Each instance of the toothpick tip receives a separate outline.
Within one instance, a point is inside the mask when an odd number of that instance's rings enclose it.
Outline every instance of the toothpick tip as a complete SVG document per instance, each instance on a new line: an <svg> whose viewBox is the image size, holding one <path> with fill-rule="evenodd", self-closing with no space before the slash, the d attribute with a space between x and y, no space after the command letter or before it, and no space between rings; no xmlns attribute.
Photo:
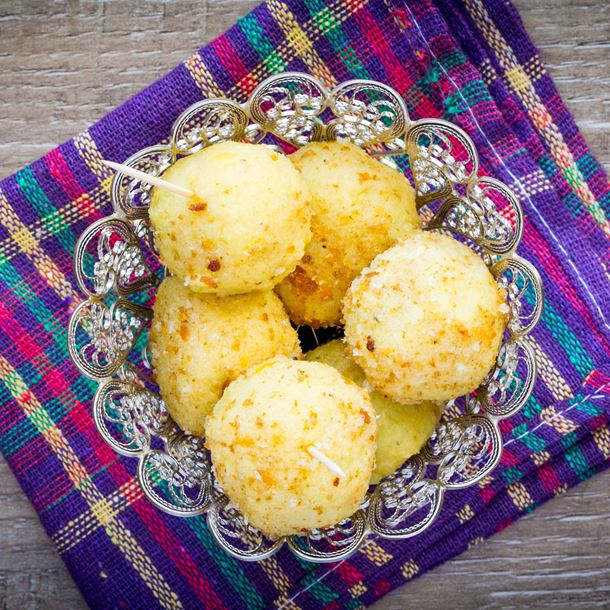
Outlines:
<svg viewBox="0 0 610 610"><path fill-rule="evenodd" d="M142 171L126 165L105 159L101 159L103 164L115 170L131 177L159 188L167 190L189 199L195 195L193 191L172 183L157 176L150 175Z"/></svg>
<svg viewBox="0 0 610 610"><path fill-rule="evenodd" d="M332 472L343 479L347 476L338 464L337 464L316 447L314 445L310 445L307 449L309 454L320 462L325 466Z"/></svg>

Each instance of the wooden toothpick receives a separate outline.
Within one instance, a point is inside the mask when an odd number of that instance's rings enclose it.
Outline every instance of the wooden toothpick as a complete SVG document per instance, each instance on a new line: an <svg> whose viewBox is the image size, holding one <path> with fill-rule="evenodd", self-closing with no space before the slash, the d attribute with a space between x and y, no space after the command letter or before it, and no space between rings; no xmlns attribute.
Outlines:
<svg viewBox="0 0 610 610"><path fill-rule="evenodd" d="M316 447L314 445L310 445L307 449L309 454L320 462L335 474L342 478L346 478L346 474L344 472L334 461L329 458Z"/></svg>
<svg viewBox="0 0 610 610"><path fill-rule="evenodd" d="M131 177L142 181L152 185L172 192L186 198L192 198L195 194L195 193L183 187L174 184L156 176L153 176L131 167L122 164L107 160L102 160L102 163L109 167L125 174Z"/></svg>

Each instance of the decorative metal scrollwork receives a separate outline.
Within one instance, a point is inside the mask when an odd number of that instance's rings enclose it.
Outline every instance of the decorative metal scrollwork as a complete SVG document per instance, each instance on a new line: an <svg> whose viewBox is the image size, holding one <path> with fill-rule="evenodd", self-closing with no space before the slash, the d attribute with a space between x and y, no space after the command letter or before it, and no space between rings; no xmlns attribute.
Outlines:
<svg viewBox="0 0 610 610"><path fill-rule="evenodd" d="M161 436L172 430L173 426L166 407L160 396L137 383L116 379L112 379L99 387L95 397L93 411L95 422L104 439L120 454L132 456L141 455L151 449L151 440L153 436Z"/></svg>
<svg viewBox="0 0 610 610"><path fill-rule="evenodd" d="M217 99L209 99L194 104L182 113L172 128L171 145L178 154L182 155L191 154L198 151L207 146L224 141L241 140L244 136L248 121L247 115L240 105L229 100Z"/></svg>
<svg viewBox="0 0 610 610"><path fill-rule="evenodd" d="M170 437L164 450L153 450L145 454L139 463L138 475L144 492L155 505L168 513L180 516L191 516L201 514L207 510L211 501L212 495L211 464L202 439L180 432Z"/></svg>
<svg viewBox="0 0 610 610"><path fill-rule="evenodd" d="M103 380L117 372L124 362L152 316L151 310L122 299L117 300L110 306L101 300L91 299L81 303L72 314L68 331L68 347L71 358L83 373L96 380Z"/></svg>
<svg viewBox="0 0 610 610"><path fill-rule="evenodd" d="M306 535L271 541L249 524L218 487L203 440L184 433L174 424L154 384L147 378L150 371L144 334L152 312L142 305L156 288L159 263L148 218L151 187L117 172L111 190L114 214L95 223L82 234L74 253L75 278L87 298L73 312L68 331L68 350L79 371L99 382L93 409L95 423L102 437L119 453L139 459L138 476L143 492L159 509L181 517L206 513L210 530L221 548L240 560L261 560L273 554L284 544L299 557L314 562L337 561L356 551L370 533L389 538L409 538L431 526L441 509L445 492L471 486L491 472L500 459L503 445L497 422L519 411L531 393L536 375L534 353L526 337L540 318L543 300L541 279L533 267L514 253L522 235L523 215L517 198L502 182L478 175L479 159L473 142L463 130L440 118L410 122L404 102L394 90L378 82L360 80L343 83L329 91L312 76L287 72L262 82L244 105L221 99L206 100L189 107L175 122L167 144L150 147L130 157L125 164L159 176L178 158L227 140L262 142L269 135L297 147L318 139L348 139L392 165L391 155L408 154L415 185L417 205L428 224L425 228L447 230L465 238L482 256L506 294L507 331L494 367L474 394L448 402L444 417L423 451L378 484L352 518L323 530L313 530Z"/></svg>
<svg viewBox="0 0 610 610"><path fill-rule="evenodd" d="M288 539L288 545L295 555L310 561L321 562L329 562L338 561L348 557L356 551L367 534L366 515L363 510L359 510L347 520L322 530L312 530L305 536L300 537L295 536Z"/></svg>
<svg viewBox="0 0 610 610"><path fill-rule="evenodd" d="M463 130L451 123L440 119L426 119L414 123L406 134L406 150L410 159L417 197L418 209L429 203L452 195L454 186L467 183L469 179L477 174L479 165L478 154L471 139Z"/></svg>
<svg viewBox="0 0 610 610"><path fill-rule="evenodd" d="M311 141L318 140L322 134L323 126L320 116L327 104L327 94L323 86L315 79L308 75L296 73L286 73L271 79L267 79L256 88L252 94L248 103L248 108L252 120L260 125L263 129L296 146L301 146Z"/></svg>
<svg viewBox="0 0 610 610"><path fill-rule="evenodd" d="M137 234L127 222L111 217L107 217L99 220L86 229L77 242L74 255L76 280L82 291L90 297L104 297L113 289L119 296L125 296L138 291L147 286L156 285L156 278L152 273L145 259Z"/></svg>
<svg viewBox="0 0 610 610"><path fill-rule="evenodd" d="M116 214L131 220L148 217L148 208L150 201L152 185L130 177L118 171L114 176L111 186L111 199ZM170 146L159 145L143 149L126 160L123 164L154 176L160 176L176 159L176 155Z"/></svg>
<svg viewBox="0 0 610 610"><path fill-rule="evenodd" d="M213 504L208 514L208 524L212 534L221 547L235 557L246 561L263 559L275 554L284 543L284 539L273 541L264 536L261 532L249 525L236 508L231 506L226 497L221 496L219 500Z"/></svg>
<svg viewBox="0 0 610 610"><path fill-rule="evenodd" d="M409 120L405 103L399 95L392 89L380 83L369 83L356 80L343 83L336 87L330 94L330 107L337 118L330 121L326 126L326 138L330 140L341 139L347 139L358 145L363 147L384 142L391 142L404 135Z"/></svg>

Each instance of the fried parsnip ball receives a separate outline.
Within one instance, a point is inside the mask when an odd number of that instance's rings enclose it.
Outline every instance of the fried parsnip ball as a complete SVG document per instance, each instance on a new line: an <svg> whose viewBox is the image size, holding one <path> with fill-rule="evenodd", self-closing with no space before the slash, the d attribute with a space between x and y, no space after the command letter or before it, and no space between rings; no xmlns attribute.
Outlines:
<svg viewBox="0 0 610 610"><path fill-rule="evenodd" d="M272 538L302 533L314 528L324 528L347 518L357 510L367 490L374 462L376 424L374 412L366 392L331 367L320 363L297 361L279 357L254 367L230 384L208 418L206 426L206 445L210 451L217 478L226 494L251 524Z"/></svg>
<svg viewBox="0 0 610 610"><path fill-rule="evenodd" d="M410 403L426 400L439 401L451 399L470 392L477 388L493 365L500 346L508 310L504 291L500 289L482 259L469 248L448 236L427 232L417 232L377 257L353 282L344 302L345 332L348 354L361 366L370 384L379 391L402 403Z"/></svg>
<svg viewBox="0 0 610 610"><path fill-rule="evenodd" d="M376 484L384 477L396 470L410 457L420 451L438 424L443 408L442 404L431 402L406 405L400 404L379 392L372 390L369 395L377 416L377 447L375 459L375 467L370 481ZM307 353L304 359L324 363L334 367L346 377L363 387L368 387L364 373L358 365L346 356L344 346L341 340L333 340Z"/></svg>
<svg viewBox="0 0 610 610"><path fill-rule="evenodd" d="M415 194L407 179L400 173L372 158L360 148L349 142L312 142L291 155L290 159L299 170L311 193L312 226L313 236L295 270L277 286L277 290L294 322L315 327L336 325L340 323L342 299L355 276L379 254L421 225L415 206Z"/></svg>
<svg viewBox="0 0 610 610"><path fill-rule="evenodd" d="M287 157L266 146L232 142L213 145L194 154L180 159L163 174L162 178L196 193L191 199L157 187L153 191L149 212L162 262L193 291L226 295L270 289L295 268L311 235L307 190L297 171Z"/></svg>
<svg viewBox="0 0 610 610"><path fill-rule="evenodd" d="M172 417L181 428L195 435L203 434L205 417L221 396L228 383L250 367L277 355L300 356L298 338L277 296L272 291L258 292L228 297L192 293L179 279L171 277L164 280L158 289L149 341L155 375L162 396Z"/></svg>

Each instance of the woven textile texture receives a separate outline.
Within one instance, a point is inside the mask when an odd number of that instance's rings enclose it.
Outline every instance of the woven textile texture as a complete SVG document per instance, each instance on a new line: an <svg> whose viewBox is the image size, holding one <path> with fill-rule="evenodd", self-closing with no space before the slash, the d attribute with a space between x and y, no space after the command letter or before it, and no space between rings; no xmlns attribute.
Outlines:
<svg viewBox="0 0 610 610"><path fill-rule="evenodd" d="M90 606L104 608L359 608L491 535L525 513L607 466L610 459L610 301L608 291L610 189L606 176L588 150L511 5L505 0L334 0L268 1L152 86L79 135L0 184L0 447ZM350 560L318 566L301 562L285 551L256 565L237 562L216 548L203 517L180 519L158 512L143 496L134 480L135 460L119 457L98 438L90 413L94 384L78 373L67 358L66 329L70 313L80 297L75 287L70 260L77 237L91 222L110 212L109 189L111 174L101 163L102 157L122 161L136 151L166 138L177 114L202 97L225 95L240 101L267 75L288 69L309 72L329 85L354 77L373 78L391 85L404 97L412 118L443 116L471 134L481 154L482 171L509 184L520 197L527 218L520 252L540 269L546 288L546 309L533 336L540 372L534 395L520 414L501 424L506 446L498 471L475 488L447 494L444 510L436 524L423 535L401 543L372 539Z"/></svg>

